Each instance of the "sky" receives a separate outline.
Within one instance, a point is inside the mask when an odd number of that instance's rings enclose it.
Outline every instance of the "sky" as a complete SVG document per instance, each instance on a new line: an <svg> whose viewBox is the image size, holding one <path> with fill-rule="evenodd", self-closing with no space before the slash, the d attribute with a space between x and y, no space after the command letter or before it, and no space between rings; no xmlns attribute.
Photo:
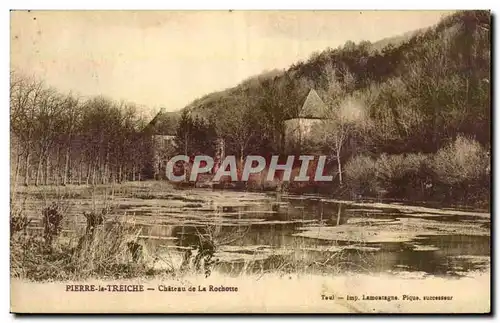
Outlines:
<svg viewBox="0 0 500 323"><path fill-rule="evenodd" d="M64 92L71 92L84 96L103 95L112 99L133 102L150 111L157 111L162 107L168 111L181 109L197 98L214 91L219 91L236 85L243 80L267 70L287 68L296 61L307 59L313 52L322 51L328 47L335 48L349 40L356 42L363 40L375 41L432 25L449 12L441 11L230 11L11 11L11 68L42 79L48 84Z"/></svg>

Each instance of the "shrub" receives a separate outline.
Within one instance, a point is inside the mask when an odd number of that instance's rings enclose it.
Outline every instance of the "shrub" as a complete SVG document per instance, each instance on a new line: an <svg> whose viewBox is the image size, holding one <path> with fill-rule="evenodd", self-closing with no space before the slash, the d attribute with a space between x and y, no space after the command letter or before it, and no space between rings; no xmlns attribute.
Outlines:
<svg viewBox="0 0 500 323"><path fill-rule="evenodd" d="M62 228L63 213L61 208L58 204L54 202L53 204L43 209L42 213L43 219L42 217L44 229L44 237L47 248L52 248L54 240L58 237L61 232Z"/></svg>
<svg viewBox="0 0 500 323"><path fill-rule="evenodd" d="M60 227L62 215L55 206L51 205L43 210L45 224L43 233L35 232L24 234L15 234L11 236L11 276L33 280L67 280L82 279L93 277L127 278L147 275L153 268L146 263L151 259L145 259L142 245L136 241L140 229L122 220L116 219L107 222L101 221L96 222L92 219L100 219L100 214L93 212L86 213L87 221L87 228L80 238L67 241L59 240ZM99 217L90 215L97 214Z"/></svg>
<svg viewBox="0 0 500 323"><path fill-rule="evenodd" d="M10 219L10 237L14 236L17 232L22 232L26 233L26 230L32 220L25 214L24 209L24 203L20 206L13 203L11 198Z"/></svg>
<svg viewBox="0 0 500 323"><path fill-rule="evenodd" d="M392 155L382 154L379 158L375 159L363 155L355 156L348 161L345 167L346 182L352 193L357 196L358 195L376 197L385 197L408 198L419 199L425 196L427 187L425 184L430 181L432 174L429 168L429 157L421 154Z"/></svg>
<svg viewBox="0 0 500 323"><path fill-rule="evenodd" d="M83 235L80 240L77 247L73 250L72 262L78 264L80 274L84 277L95 275L102 277L126 278L144 274L147 269L145 259L142 254L142 245L137 242L137 237L140 229L128 224L121 220L116 219L103 225L96 226L95 231Z"/></svg>
<svg viewBox="0 0 500 323"><path fill-rule="evenodd" d="M428 167L428 157L423 154L389 155L383 154L378 159L376 163L377 175L377 181L381 187L385 189L387 195L394 197L404 197L419 198L423 197L425 188L424 182L429 181L431 174Z"/></svg>
<svg viewBox="0 0 500 323"><path fill-rule="evenodd" d="M375 160L365 155L359 155L350 159L346 164L344 170L346 182L347 185L351 191L351 193L355 195L374 196L378 190L376 176L377 172Z"/></svg>
<svg viewBox="0 0 500 323"><path fill-rule="evenodd" d="M460 201L470 204L488 204L490 191L490 153L476 141L459 135L455 141L440 149L435 155L413 154L406 154L392 155L382 154L376 160L362 155L351 158L347 163L345 167L346 182L352 193L356 195L412 199L413 200L430 199L442 201Z"/></svg>
<svg viewBox="0 0 500 323"><path fill-rule="evenodd" d="M489 177L490 169L490 161L489 152L485 149L476 141L467 137L457 136L456 140L438 151L434 158L433 168L440 182L449 185L456 185L467 181L471 182L481 180Z"/></svg>
<svg viewBox="0 0 500 323"><path fill-rule="evenodd" d="M435 174L436 189L444 199L462 200L464 202L472 202L489 201L490 181L490 153L475 140L462 136L458 136L455 141L440 149L433 158L432 169Z"/></svg>

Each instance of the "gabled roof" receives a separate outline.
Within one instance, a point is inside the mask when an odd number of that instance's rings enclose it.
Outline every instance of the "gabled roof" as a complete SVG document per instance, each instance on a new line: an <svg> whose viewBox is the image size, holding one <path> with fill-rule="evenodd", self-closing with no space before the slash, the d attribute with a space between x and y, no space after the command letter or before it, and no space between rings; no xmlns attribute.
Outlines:
<svg viewBox="0 0 500 323"><path fill-rule="evenodd" d="M153 134L162 135L175 135L176 133L179 117L179 112L167 112L162 108L157 114L144 129L143 131Z"/></svg>
<svg viewBox="0 0 500 323"><path fill-rule="evenodd" d="M318 119L322 119L327 118L328 114L326 105L314 89L311 89L300 110L298 117L301 118Z"/></svg>

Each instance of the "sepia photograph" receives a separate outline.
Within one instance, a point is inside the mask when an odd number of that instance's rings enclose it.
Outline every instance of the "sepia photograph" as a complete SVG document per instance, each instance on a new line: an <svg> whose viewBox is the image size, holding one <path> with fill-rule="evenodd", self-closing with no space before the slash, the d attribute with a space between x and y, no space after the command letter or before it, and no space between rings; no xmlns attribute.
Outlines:
<svg viewBox="0 0 500 323"><path fill-rule="evenodd" d="M491 312L492 56L492 13L488 10L190 10L11 10L10 15L10 312L15 313L230 313L429 314L448 313L487 314Z"/></svg>

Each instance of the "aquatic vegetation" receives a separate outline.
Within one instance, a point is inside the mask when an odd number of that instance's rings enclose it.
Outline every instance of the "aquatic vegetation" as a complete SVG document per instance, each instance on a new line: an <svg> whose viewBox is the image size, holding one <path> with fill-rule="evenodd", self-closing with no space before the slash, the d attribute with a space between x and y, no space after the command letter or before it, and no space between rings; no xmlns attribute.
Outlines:
<svg viewBox="0 0 500 323"><path fill-rule="evenodd" d="M113 276L131 277L152 275L169 277L199 274L207 276L222 272L228 275L287 273L340 273L352 271L381 272L396 269L401 265L409 266L410 270L463 272L466 268L477 268L466 257L465 264L452 269L448 258L456 255L489 256L489 214L472 210L441 209L397 203L368 203L335 200L313 195L298 196L198 189L176 191L168 183L142 182L121 185L115 189L103 186L82 188L68 186L42 198L37 187L19 187L23 203L11 210L23 210L12 214L13 235L11 240L13 276L42 280ZM423 255L431 258L437 269L412 262ZM57 204L61 195L74 197L66 200L67 206ZM46 239L54 247L46 249ZM432 236L442 240L429 241Z"/></svg>

